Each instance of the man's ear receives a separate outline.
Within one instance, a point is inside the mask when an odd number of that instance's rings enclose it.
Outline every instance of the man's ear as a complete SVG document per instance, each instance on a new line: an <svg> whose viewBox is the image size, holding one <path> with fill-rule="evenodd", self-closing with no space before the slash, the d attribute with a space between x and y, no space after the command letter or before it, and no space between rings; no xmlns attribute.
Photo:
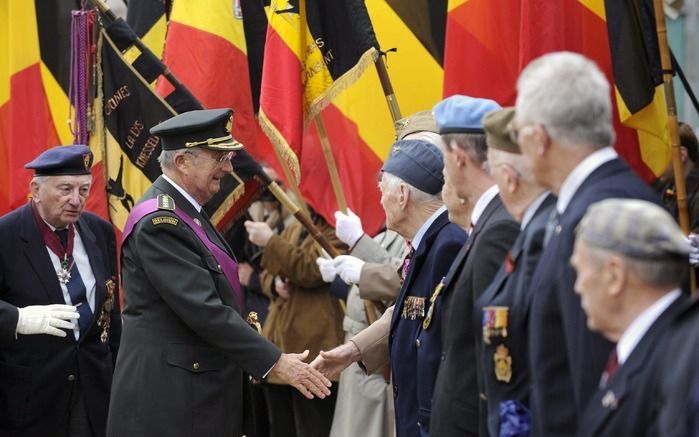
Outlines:
<svg viewBox="0 0 699 437"><path fill-rule="evenodd" d="M399 191L398 195L398 199L399 207L404 211L407 207L410 195L410 190L408 186L404 183L400 183L398 189Z"/></svg>
<svg viewBox="0 0 699 437"><path fill-rule="evenodd" d="M503 170L505 174L506 189L509 194L515 193L520 183L520 177L518 172L508 164L503 164Z"/></svg>
<svg viewBox="0 0 699 437"><path fill-rule="evenodd" d="M36 181L32 180L30 184L30 191L32 198L36 201L40 201L40 185Z"/></svg>
<svg viewBox="0 0 699 437"><path fill-rule="evenodd" d="M628 269L623 259L616 255L610 255L606 261L604 268L607 281L607 289L609 294L613 296L618 297L625 288L628 280Z"/></svg>

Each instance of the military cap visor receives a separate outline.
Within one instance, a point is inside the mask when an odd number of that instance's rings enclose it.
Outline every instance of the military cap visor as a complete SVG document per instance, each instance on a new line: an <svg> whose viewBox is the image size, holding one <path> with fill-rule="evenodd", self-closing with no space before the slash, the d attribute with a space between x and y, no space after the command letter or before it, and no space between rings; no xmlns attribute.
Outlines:
<svg viewBox="0 0 699 437"><path fill-rule="evenodd" d="M36 176L82 175L91 174L91 170L93 161L93 155L89 147L82 145L56 146L45 151L24 166L27 169L33 169Z"/></svg>
<svg viewBox="0 0 699 437"><path fill-rule="evenodd" d="M243 145L233 138L230 132L231 122L233 111L229 109L211 109L209 110L198 110L182 113L159 124L150 129L150 133L161 138L163 150L173 150L198 147L218 151L233 151L242 149Z"/></svg>

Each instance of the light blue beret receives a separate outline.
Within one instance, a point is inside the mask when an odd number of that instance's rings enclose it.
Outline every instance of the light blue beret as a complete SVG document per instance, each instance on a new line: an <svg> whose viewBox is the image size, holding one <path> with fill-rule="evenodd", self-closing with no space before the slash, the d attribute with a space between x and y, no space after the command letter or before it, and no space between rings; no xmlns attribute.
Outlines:
<svg viewBox="0 0 699 437"><path fill-rule="evenodd" d="M482 121L485 114L502 108L497 102L489 99L477 98L460 95L453 95L436 104L433 111L440 134L459 133L484 133Z"/></svg>

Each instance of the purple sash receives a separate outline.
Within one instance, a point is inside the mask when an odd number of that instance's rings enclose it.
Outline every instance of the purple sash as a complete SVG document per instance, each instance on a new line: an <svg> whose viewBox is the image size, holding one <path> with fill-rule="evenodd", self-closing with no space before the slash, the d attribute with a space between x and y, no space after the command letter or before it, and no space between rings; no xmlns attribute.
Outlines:
<svg viewBox="0 0 699 437"><path fill-rule="evenodd" d="M231 257L231 256L211 241L201 226L197 225L192 218L175 207L172 212L189 226L199 238L216 260L232 288L234 292L234 296L239 304L241 311L244 311L244 302L240 285L239 280L237 263ZM122 245L133 230L134 226L144 217L149 214L158 210L158 198L152 198L144 201L134 207L128 217L124 229L122 236Z"/></svg>

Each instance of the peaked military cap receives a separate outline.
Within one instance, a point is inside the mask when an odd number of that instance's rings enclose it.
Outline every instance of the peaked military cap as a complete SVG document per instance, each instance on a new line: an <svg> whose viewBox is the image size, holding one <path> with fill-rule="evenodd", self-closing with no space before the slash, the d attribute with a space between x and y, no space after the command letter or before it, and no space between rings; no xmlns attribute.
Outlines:
<svg viewBox="0 0 699 437"><path fill-rule="evenodd" d="M510 139L510 125L514 117L515 113L514 107L507 107L502 109L487 113L483 118L483 125L486 135L486 142L489 147L502 150L508 152L517 154L521 153L519 145Z"/></svg>
<svg viewBox="0 0 699 437"><path fill-rule="evenodd" d="M582 241L586 244L618 253L634 258L647 259L659 259L671 257L682 257L686 258L692 249L672 216L663 208L651 202L634 199L607 199L591 205L576 230L577 239Z"/></svg>
<svg viewBox="0 0 699 437"><path fill-rule="evenodd" d="M424 131L438 133L436 122L434 117L431 111L426 110L418 112L408 117L400 119L395 123L396 133L396 140L401 140L411 134Z"/></svg>
<svg viewBox="0 0 699 437"><path fill-rule="evenodd" d="M175 150L185 148L199 147L213 150L230 151L242 149L243 145L234 139L230 132L233 110L225 108L221 109L196 110L183 113L169 119L151 128L150 133L160 137L163 150Z"/></svg>
<svg viewBox="0 0 699 437"><path fill-rule="evenodd" d="M89 147L82 145L60 145L51 148L43 152L33 160L23 166L27 169L33 169L36 176L76 175L82 175L91 174L93 155Z"/></svg>
<svg viewBox="0 0 699 437"><path fill-rule="evenodd" d="M482 119L484 115L495 110L501 109L500 105L496 102L490 99L478 98L460 95L454 95L443 100L436 105L433 111L440 134L461 133L484 133Z"/></svg>
<svg viewBox="0 0 699 437"><path fill-rule="evenodd" d="M444 183L443 171L443 157L436 145L420 140L402 140L394 143L391 148L390 153L383 166L382 171L390 173L400 178L412 186L429 194L436 194L440 192Z"/></svg>

